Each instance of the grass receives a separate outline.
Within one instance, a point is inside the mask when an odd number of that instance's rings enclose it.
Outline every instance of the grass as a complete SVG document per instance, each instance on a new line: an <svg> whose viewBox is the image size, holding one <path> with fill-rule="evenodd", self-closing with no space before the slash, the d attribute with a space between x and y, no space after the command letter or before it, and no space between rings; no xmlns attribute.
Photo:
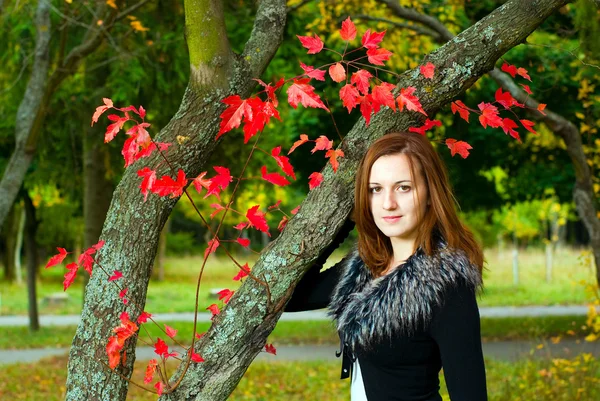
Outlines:
<svg viewBox="0 0 600 401"><path fill-rule="evenodd" d="M531 249L520 253L520 283L517 287L512 284L512 263L510 252L506 251L502 258L496 250L486 251L487 269L484 273L485 290L479 301L480 306L562 305L571 304L583 304L590 301L582 283L594 283L594 272L590 267L579 262L581 251L565 248L556 251L554 263L554 278L549 284L545 280L545 257L542 250ZM162 282L151 280L148 290L146 310L152 313L185 312L193 311L194 305L197 274L202 263L202 257L183 257L181 258L167 258L165 262L165 272L166 280ZM53 305L44 300L52 293L62 292L64 268L56 267L50 269L41 269L38 284L39 314L79 314L82 306L82 279L80 276L67 292L69 299L64 305ZM231 280L238 272L237 267L230 261L223 258L211 257L205 270L200 291L199 310L204 311L206 307L217 300L209 296L209 290L217 288L237 289L241 283ZM27 295L24 285L0 283L0 315L25 315L27 311ZM330 258L330 264L341 259L345 255L339 251ZM239 260L252 264L255 256ZM96 269L97 274L102 274L100 270Z"/></svg>
<svg viewBox="0 0 600 401"><path fill-rule="evenodd" d="M560 316L556 317L520 318L483 318L481 324L483 341L510 340L547 339L551 337L568 337L572 336L583 337L586 333L582 328L585 324L585 316ZM2 328L3 334L0 338L0 349L14 349L56 347L69 347L73 338L76 326L51 326L41 328L39 332L30 332L27 327L8 327ZM277 346L281 345L326 344L338 344L337 334L331 322L323 321L280 321L267 341ZM178 330L177 339L183 343L190 343L193 325L189 323L177 322L160 322ZM158 336L166 338L160 328L152 324L145 325L150 335L149 339L143 330L140 335L141 341L150 342L155 341ZM209 328L209 323L199 323L197 330L200 334ZM571 330L570 334L566 333Z"/></svg>
<svg viewBox="0 0 600 401"><path fill-rule="evenodd" d="M523 361L516 363L508 363L491 360L486 361L488 392L490 401L522 401L528 400L545 401L597 401L600 397L600 362L592 358L577 357L573 360ZM236 401L302 401L307 400L340 401L349 399L349 380L339 380L339 361L289 362L275 362L254 362L250 367L229 399ZM5 366L0 372L0 395L3 399L37 401L56 401L65 399L66 366L67 357L51 357L34 364L18 364ZM156 400L156 396L131 385L127 400L134 401ZM132 378L141 383L145 368L145 361L136 361ZM450 400L442 378L441 391L444 401ZM171 366L169 370L173 371L176 366ZM573 367L577 368L577 372L572 372Z"/></svg>

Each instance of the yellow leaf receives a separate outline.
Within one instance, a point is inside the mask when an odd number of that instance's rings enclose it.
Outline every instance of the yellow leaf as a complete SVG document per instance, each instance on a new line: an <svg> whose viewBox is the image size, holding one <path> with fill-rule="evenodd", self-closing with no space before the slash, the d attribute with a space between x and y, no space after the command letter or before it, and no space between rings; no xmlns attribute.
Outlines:
<svg viewBox="0 0 600 401"><path fill-rule="evenodd" d="M64 0L67 2L65 3L72 4L72 1L74 0Z"/></svg>
<svg viewBox="0 0 600 401"><path fill-rule="evenodd" d="M139 20L134 20L136 21L131 21L130 24L135 31L142 32L147 31L150 29L145 27L144 27Z"/></svg>
<svg viewBox="0 0 600 401"><path fill-rule="evenodd" d="M115 9L117 9L117 4L116 6L115 0L106 0L106 4L111 7Z"/></svg>
<svg viewBox="0 0 600 401"><path fill-rule="evenodd" d="M597 340L599 338L596 334L592 333L585 337L585 341L589 342L593 342Z"/></svg>
<svg viewBox="0 0 600 401"><path fill-rule="evenodd" d="M580 112L576 112L575 114L577 118L582 119L586 118L585 117L584 114Z"/></svg>
<svg viewBox="0 0 600 401"><path fill-rule="evenodd" d="M541 349L545 346L542 344L538 344L536 348L539 349Z"/></svg>

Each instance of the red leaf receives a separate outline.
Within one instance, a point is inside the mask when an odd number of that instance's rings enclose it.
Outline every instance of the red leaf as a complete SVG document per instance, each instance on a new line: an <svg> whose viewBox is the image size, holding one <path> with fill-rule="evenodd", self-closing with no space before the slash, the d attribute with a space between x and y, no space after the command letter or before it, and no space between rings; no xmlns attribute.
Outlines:
<svg viewBox="0 0 600 401"><path fill-rule="evenodd" d="M458 111L461 118L462 118L466 121L469 122L469 117L470 111L462 101L458 100L459 101L452 102L451 105L451 109L453 114L454 114Z"/></svg>
<svg viewBox="0 0 600 401"><path fill-rule="evenodd" d="M427 131L436 126L441 128L442 124L441 121L437 120L431 120L427 118L423 126L419 127L410 127L408 131L418 133L422 135L425 135Z"/></svg>
<svg viewBox="0 0 600 401"><path fill-rule="evenodd" d="M144 196L144 203L147 199L148 192L152 190L153 186L156 181L156 171L152 170L147 167L142 168L144 169L138 170L137 174L139 177L143 177L142 181L140 185L141 192Z"/></svg>
<svg viewBox="0 0 600 401"><path fill-rule="evenodd" d="M349 114L351 110L359 104L360 95L358 91L354 85L350 84L346 84L345 86L341 88L339 93L340 97L343 102L343 106L347 108Z"/></svg>
<svg viewBox="0 0 600 401"><path fill-rule="evenodd" d="M513 129L518 127L518 126L512 119L508 118L503 118L502 128L505 133L505 134L509 134L514 138L521 142L520 136L519 133Z"/></svg>
<svg viewBox="0 0 600 401"><path fill-rule="evenodd" d="M410 110L422 113L422 114L427 115L423 109L418 97L413 94L416 89L415 87L409 87L407 88L402 88L400 94L396 99L399 107L399 111L403 111L404 106L406 106L407 110Z"/></svg>
<svg viewBox="0 0 600 401"><path fill-rule="evenodd" d="M258 83L264 87L265 87L265 92L266 92L269 99L273 104L276 108L278 105L278 99L275 93L277 89L278 89L284 84L285 80L282 78L274 85L276 86L271 86L271 84L265 84L262 80L258 79L255 79Z"/></svg>
<svg viewBox="0 0 600 401"><path fill-rule="evenodd" d="M537 135L537 132L531 127L533 127L535 123L529 120L521 119L523 120L519 120L525 129L530 132Z"/></svg>
<svg viewBox="0 0 600 401"><path fill-rule="evenodd" d="M512 105L518 104L518 103L508 91L503 93L502 88L498 88L496 92L495 93L495 98L498 103L502 105L506 109L510 109Z"/></svg>
<svg viewBox="0 0 600 401"><path fill-rule="evenodd" d="M371 100L371 95L367 95L365 96L364 96L360 103L360 111L362 115L365 119L366 125L367 127L369 125L371 117L371 113L373 110L373 106Z"/></svg>
<svg viewBox="0 0 600 401"><path fill-rule="evenodd" d="M164 383L163 385L162 381L158 381L155 385L154 387L155 387L157 391L157 395L160 396L161 396L164 390Z"/></svg>
<svg viewBox="0 0 600 401"><path fill-rule="evenodd" d="M385 35L386 31L380 32L379 33L374 31L372 33L370 29L368 29L363 36L361 40L361 44L368 49L372 49L377 48L379 44L383 39Z"/></svg>
<svg viewBox="0 0 600 401"><path fill-rule="evenodd" d="M537 108L538 111L545 116L547 114L543 111L546 107L546 104L539 104Z"/></svg>
<svg viewBox="0 0 600 401"><path fill-rule="evenodd" d="M488 124L490 127L497 128L502 126L502 118L498 116L498 111L496 107L489 103L481 102L478 106L482 113L479 117L479 120L482 126L487 129Z"/></svg>
<svg viewBox="0 0 600 401"><path fill-rule="evenodd" d="M219 197L220 191L226 189L229 184L233 179L228 168L219 166L214 166L213 168L217 173L217 175L211 179L207 193L204 197L205 198L213 194Z"/></svg>
<svg viewBox="0 0 600 401"><path fill-rule="evenodd" d="M469 155L469 149L473 149L472 148L467 142L461 141L457 141L454 139L450 138L446 140L446 144L450 150L451 152L451 156L454 156L457 152L464 159L466 159Z"/></svg>
<svg viewBox="0 0 600 401"><path fill-rule="evenodd" d="M517 74L524 78L525 79L529 80L531 82L530 76L528 74L526 69L521 67L520 66L517 70Z"/></svg>
<svg viewBox="0 0 600 401"><path fill-rule="evenodd" d="M52 256L49 260L45 268L49 268L58 264L62 263L68 253L65 248L56 247L59 252L59 254Z"/></svg>
<svg viewBox="0 0 600 401"><path fill-rule="evenodd" d="M343 41L350 41L354 40L357 34L357 32L356 28L354 24L351 20L349 16L347 19L342 22L342 27L340 31L340 35Z"/></svg>
<svg viewBox="0 0 600 401"><path fill-rule="evenodd" d="M165 324L164 323L165 331L168 337L173 338L176 336L178 330L175 329Z"/></svg>
<svg viewBox="0 0 600 401"><path fill-rule="evenodd" d="M524 91L530 95L533 94L529 86L524 84L518 84L522 86Z"/></svg>
<svg viewBox="0 0 600 401"><path fill-rule="evenodd" d="M422 75L426 78L431 79L433 79L435 67L435 65L430 62L427 63L427 64L420 66L420 71Z"/></svg>
<svg viewBox="0 0 600 401"><path fill-rule="evenodd" d="M112 369L116 368L119 364L120 360L120 351L123 347L122 343L117 336L110 336L106 348L106 350L109 362L109 367Z"/></svg>
<svg viewBox="0 0 600 401"><path fill-rule="evenodd" d="M221 211L225 209L223 206L217 203L214 203L210 205L210 207L215 209L210 215L210 219L212 219Z"/></svg>
<svg viewBox="0 0 600 401"><path fill-rule="evenodd" d="M344 81L346 78L346 72L343 66L339 62L329 67L329 74L334 81L338 83Z"/></svg>
<svg viewBox="0 0 600 401"><path fill-rule="evenodd" d="M271 344L266 344L265 347L265 352L270 353L274 355L276 355L276 351L275 347Z"/></svg>
<svg viewBox="0 0 600 401"><path fill-rule="evenodd" d="M98 251L104 246L105 242L104 240L99 240L96 244L92 245L86 252L87 253L93 254L94 252L90 250Z"/></svg>
<svg viewBox="0 0 600 401"><path fill-rule="evenodd" d="M146 110L143 108L144 107L140 105L139 108L138 113L142 119L144 119L146 115Z"/></svg>
<svg viewBox="0 0 600 401"><path fill-rule="evenodd" d="M305 107L321 108L327 111L330 111L323 103L318 95L314 93L314 87L308 84L310 78L305 78L301 79L294 79L294 83L288 87L287 91L289 104L294 108L297 108L299 102Z"/></svg>
<svg viewBox="0 0 600 401"><path fill-rule="evenodd" d="M202 172L193 180L193 184L195 188L198 193L201 193L202 189L202 188L209 189L211 183L211 179L204 179L204 176L208 173L206 172Z"/></svg>
<svg viewBox="0 0 600 401"><path fill-rule="evenodd" d="M144 382L145 384L149 384L153 379L154 374L158 365L157 360L155 359L151 359L148 364L146 370L144 378Z"/></svg>
<svg viewBox="0 0 600 401"><path fill-rule="evenodd" d="M162 356L164 356L168 354L168 347L166 343L160 338L158 338L156 343L154 345L154 351L157 355Z"/></svg>
<svg viewBox="0 0 600 401"><path fill-rule="evenodd" d="M104 112L110 108L113 108L113 103L111 99L107 98L103 98L105 105L97 107L93 115L92 119L91 126L98 121L98 119Z"/></svg>
<svg viewBox="0 0 600 401"><path fill-rule="evenodd" d="M374 87L372 91L371 98L373 106L376 112L378 112L380 106L386 106L392 108L395 112L396 108L395 100L391 92L395 87L395 86L384 81L383 83Z"/></svg>
<svg viewBox="0 0 600 401"><path fill-rule="evenodd" d="M192 352L191 360L194 362L199 363L206 361L198 354L194 352Z"/></svg>
<svg viewBox="0 0 600 401"><path fill-rule="evenodd" d="M241 245L244 247L248 247L250 244L250 240L246 238L237 238L236 241Z"/></svg>
<svg viewBox="0 0 600 401"><path fill-rule="evenodd" d="M218 298L219 300L223 300L224 303L227 304L232 296L233 296L234 293L235 292L228 289L224 289L216 293L220 296Z"/></svg>
<svg viewBox="0 0 600 401"><path fill-rule="evenodd" d="M212 314L211 320L215 318L214 317L220 313L220 311L217 305L216 304L212 304L207 308L206 309L210 311Z"/></svg>
<svg viewBox="0 0 600 401"><path fill-rule="evenodd" d="M245 228L247 224L246 222L242 222L233 227L237 230L241 230Z"/></svg>
<svg viewBox="0 0 600 401"><path fill-rule="evenodd" d="M114 270L114 274L113 275L109 277L108 281L114 281L119 279L123 277L123 275L120 271L116 270Z"/></svg>
<svg viewBox="0 0 600 401"><path fill-rule="evenodd" d="M267 173L267 171L266 166L262 166L261 169L261 174L263 179L275 185L281 186L285 186L290 184L290 183L285 177L280 174L275 172L273 173Z"/></svg>
<svg viewBox="0 0 600 401"><path fill-rule="evenodd" d="M261 206L256 205L247 210L246 215L249 221L249 227L253 227L262 232L266 233L270 236L268 231L269 229L264 213L259 211L258 208Z"/></svg>
<svg viewBox="0 0 600 401"><path fill-rule="evenodd" d="M284 229L287 224L289 220L287 216L283 216L282 220L279 222L278 227L278 231L280 231L280 232Z"/></svg>
<svg viewBox="0 0 600 401"><path fill-rule="evenodd" d="M510 74L514 79L517 73L517 68L513 65L508 64L505 61L501 68L501 70L509 74Z"/></svg>
<svg viewBox="0 0 600 401"><path fill-rule="evenodd" d="M123 126L129 119L128 117L122 117L113 114L108 116L109 119L115 123L108 125L105 135L104 143L108 143L117 135L119 131Z"/></svg>
<svg viewBox="0 0 600 401"><path fill-rule="evenodd" d="M245 124L243 129L244 133L244 143L246 144L257 133L263 129L273 115L278 119L280 119L279 114L272 102L263 102L259 97L254 97L247 100L252 110L252 116L245 119Z"/></svg>
<svg viewBox="0 0 600 401"><path fill-rule="evenodd" d="M369 91L370 86L369 81L373 76L371 73L366 70L362 69L352 74L351 83L355 84L357 88L363 95L367 95Z"/></svg>
<svg viewBox="0 0 600 401"><path fill-rule="evenodd" d="M339 157L344 157L344 152L340 149L331 149L329 150L328 150L325 156L329 158L329 162L330 162L335 173L336 172L339 166L339 163L337 159Z"/></svg>
<svg viewBox="0 0 600 401"><path fill-rule="evenodd" d="M139 315L139 316L137 320L138 323L143 324L141 323L146 323L149 318L151 318L152 315L151 314L144 311Z"/></svg>
<svg viewBox="0 0 600 401"><path fill-rule="evenodd" d="M292 153L297 147L309 141L309 139L307 135L305 134L301 134L300 136L300 140L296 141L293 145L291 149L289 150L288 155Z"/></svg>
<svg viewBox="0 0 600 401"><path fill-rule="evenodd" d="M291 211L292 216L293 215L296 215L300 209L300 205L299 205Z"/></svg>
<svg viewBox="0 0 600 401"><path fill-rule="evenodd" d="M171 199L182 195L185 186L187 185L187 179L183 170L179 169L176 182L171 177L166 175L161 178L156 180L151 191L160 196L164 196L171 195Z"/></svg>
<svg viewBox="0 0 600 401"><path fill-rule="evenodd" d="M238 281L243 278L249 275L248 274L248 273L250 270L248 263L245 263L243 267L240 270L237 275L233 277L234 282L235 281Z"/></svg>
<svg viewBox="0 0 600 401"><path fill-rule="evenodd" d="M329 140L330 139L323 135L316 139L316 143L315 147L311 150L311 153L314 153L319 150L327 150L331 149L333 145L333 141Z"/></svg>
<svg viewBox="0 0 600 401"><path fill-rule="evenodd" d="M324 45L323 41L319 37L316 33L314 37L296 35L304 47L308 50L307 54L315 54L319 53L322 49Z"/></svg>
<svg viewBox="0 0 600 401"><path fill-rule="evenodd" d="M68 271L64 276L65 280L64 278L63 285L64 291L66 291L73 282L76 276L79 266L79 265L75 263L71 263L66 266L66 267Z"/></svg>
<svg viewBox="0 0 600 401"><path fill-rule="evenodd" d="M317 69L314 69L314 67L305 65L304 63L300 62L301 67L305 72L308 77L313 78L320 81L325 81L325 77L326 71L321 70Z"/></svg>
<svg viewBox="0 0 600 401"><path fill-rule="evenodd" d="M248 121L252 119L252 109L246 100L241 99L240 95L234 95L226 98L221 101L229 106L220 116L222 120L220 124L220 128L216 138L217 139L225 133L239 126L244 115Z"/></svg>
<svg viewBox="0 0 600 401"><path fill-rule="evenodd" d="M311 190L315 188L321 184L323 180L323 175L319 172L313 172L309 177L309 189Z"/></svg>
<svg viewBox="0 0 600 401"><path fill-rule="evenodd" d="M368 61L372 64L377 65L384 66L384 61L388 61L393 53L385 49L381 48L372 48L367 51Z"/></svg>
<svg viewBox="0 0 600 401"><path fill-rule="evenodd" d="M218 238L214 238L208 241L208 246L204 253L204 258L207 258L208 255L214 253L219 246L220 244Z"/></svg>
<svg viewBox="0 0 600 401"><path fill-rule="evenodd" d="M207 332L204 332L199 334L197 333L196 332L195 336L198 340L202 338L206 333Z"/></svg>
<svg viewBox="0 0 600 401"><path fill-rule="evenodd" d="M281 145L280 147L273 148L271 152L272 157L274 158L279 166L285 174L295 180L296 179L293 167L289 161L289 157L280 155L281 149Z"/></svg>
<svg viewBox="0 0 600 401"><path fill-rule="evenodd" d="M128 291L128 288L125 288L120 291L119 296L122 300L124 304L127 304L129 299L125 298Z"/></svg>

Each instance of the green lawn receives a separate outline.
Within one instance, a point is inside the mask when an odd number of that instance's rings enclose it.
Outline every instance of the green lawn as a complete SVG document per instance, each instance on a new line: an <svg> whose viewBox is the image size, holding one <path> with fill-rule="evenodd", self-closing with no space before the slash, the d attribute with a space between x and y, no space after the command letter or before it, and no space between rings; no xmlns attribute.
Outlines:
<svg viewBox="0 0 600 401"><path fill-rule="evenodd" d="M578 259L581 252L570 249L560 249L556 254L554 262L554 275L552 283L545 282L544 253L540 250L531 249L520 253L520 285L516 287L512 285L512 260L509 251L505 252L504 258L500 258L496 250L486 251L487 269L484 274L485 290L479 301L480 306L582 304L590 301L590 296L583 290L584 283L594 283L594 274L589 264L583 265ZM165 263L166 280L162 282L151 281L148 291L146 310L152 313L179 312L188 312L194 310L194 304L197 273L202 263L201 257L188 257L184 258L168 258ZM41 269L38 284L39 309L41 314L79 314L81 307L82 281L79 277L67 292L69 298L65 305L51 305L44 300L49 294L62 292L62 283L65 270L62 266L49 269ZM211 257L204 274L200 293L199 310L203 311L216 300L208 296L210 289L227 288L234 290L241 284L230 279L239 271L232 262L224 258ZM0 315L27 314L27 296L25 287L0 281ZM336 253L330 259L330 264L342 258L344 253ZM239 261L252 263L254 256ZM98 268L95 274L102 274ZM121 282L126 283L126 278Z"/></svg>
<svg viewBox="0 0 600 401"><path fill-rule="evenodd" d="M516 363L507 363L486 359L487 382L490 401L597 401L600 397L600 361L580 356L572 360L532 361L526 360ZM339 380L339 361L281 362L274 356L271 362L256 362L252 364L229 399L239 401L303 401L307 400L340 401L349 399L349 380ZM34 364L23 364L9 365L0 370L0 395L2 399L36 401L56 401L64 399L67 357L52 357ZM130 385L128 400L135 401L155 400L156 396ZM142 383L146 362L137 360L132 379L138 383ZM445 401L449 399L442 377L441 392ZM173 372L176 366L170 365L169 372Z"/></svg>

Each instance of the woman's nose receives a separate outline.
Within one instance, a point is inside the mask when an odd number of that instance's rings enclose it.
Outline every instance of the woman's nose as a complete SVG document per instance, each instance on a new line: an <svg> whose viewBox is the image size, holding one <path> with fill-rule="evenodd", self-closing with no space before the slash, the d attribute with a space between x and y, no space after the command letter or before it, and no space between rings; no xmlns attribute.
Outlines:
<svg viewBox="0 0 600 401"><path fill-rule="evenodd" d="M396 209L397 205L393 192L388 192L384 195L383 208L387 210L391 210Z"/></svg>

